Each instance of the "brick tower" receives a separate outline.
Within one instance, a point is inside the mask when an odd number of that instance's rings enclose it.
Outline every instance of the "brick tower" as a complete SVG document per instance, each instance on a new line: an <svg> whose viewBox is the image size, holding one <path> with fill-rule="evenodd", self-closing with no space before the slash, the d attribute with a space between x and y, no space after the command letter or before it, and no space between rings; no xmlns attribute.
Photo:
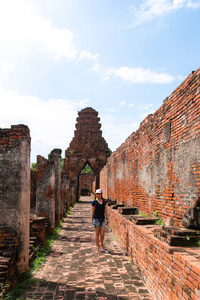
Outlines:
<svg viewBox="0 0 200 300"><path fill-rule="evenodd" d="M69 173L69 178L71 187L76 195L76 200L79 195L79 174L86 164L90 165L95 175L96 181L95 188L99 188L99 175L100 171L106 163L109 156L110 155L108 145L102 135L100 120L98 116L98 112L92 108L88 107L80 111L77 118L76 129L74 133L74 137L71 142L68 149L65 151L64 172Z"/></svg>

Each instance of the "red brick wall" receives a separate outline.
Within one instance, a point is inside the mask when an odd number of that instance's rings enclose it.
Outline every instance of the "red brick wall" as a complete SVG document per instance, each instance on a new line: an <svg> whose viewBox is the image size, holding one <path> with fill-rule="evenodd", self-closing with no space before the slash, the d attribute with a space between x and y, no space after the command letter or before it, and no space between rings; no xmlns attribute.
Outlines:
<svg viewBox="0 0 200 300"><path fill-rule="evenodd" d="M108 160L106 165L101 172L100 185L103 190L104 195L108 198L130 206L137 206L140 210L149 214L157 211L159 216L165 221L173 219L176 225L180 225L184 213L187 208L192 205L197 196L200 195L200 68L196 71L191 73L175 91L168 97L164 101L162 106L153 114L148 116L140 125L139 129L127 138L127 140L114 152Z"/></svg>
<svg viewBox="0 0 200 300"><path fill-rule="evenodd" d="M117 211L109 207L108 206L109 224L110 227L117 237L125 250L130 257L139 268L146 283L149 290L152 292L154 299L161 300L200 300L200 250L197 248L191 248L171 247L154 237L153 230L157 225L147 226L139 226L126 219Z"/></svg>
<svg viewBox="0 0 200 300"><path fill-rule="evenodd" d="M84 190L86 190L92 192L93 183L95 180L95 175L93 174L80 174L79 177L79 188L80 192Z"/></svg>

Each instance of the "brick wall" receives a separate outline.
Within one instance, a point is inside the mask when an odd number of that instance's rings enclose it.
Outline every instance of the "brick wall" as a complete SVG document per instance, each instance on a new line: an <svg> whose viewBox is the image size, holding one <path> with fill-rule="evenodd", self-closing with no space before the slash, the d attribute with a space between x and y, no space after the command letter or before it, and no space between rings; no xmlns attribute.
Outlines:
<svg viewBox="0 0 200 300"><path fill-rule="evenodd" d="M30 207L30 135L29 128L24 125L14 125L9 129L0 129L0 228L1 248L4 253L6 248L15 249L17 245L19 246L18 251L18 257L15 263L19 273L21 273L27 270L29 262L29 229Z"/></svg>
<svg viewBox="0 0 200 300"><path fill-rule="evenodd" d="M62 220L63 214L63 212L61 200L61 156L62 150L60 149L56 149L52 150L48 157L49 161L50 161L54 162L55 174L55 224L58 225L59 225L61 220Z"/></svg>
<svg viewBox="0 0 200 300"><path fill-rule="evenodd" d="M117 237L125 250L130 257L139 268L146 283L148 288L151 292L154 299L159 300L200 300L200 252L199 248L189 248L173 247L169 246L153 236L153 229L159 226L155 225L142 226L133 224L132 222L128 220L116 210L108 207L109 222L109 226Z"/></svg>
<svg viewBox="0 0 200 300"><path fill-rule="evenodd" d="M36 171L32 171L31 169L31 189L30 202L30 206L33 214L35 212L36 204L36 194L37 178L37 173Z"/></svg>
<svg viewBox="0 0 200 300"><path fill-rule="evenodd" d="M36 215L40 217L44 217L49 219L50 232L53 233L55 229L55 171L54 162L50 161L39 155L37 157L37 165L36 169L37 175L37 179L36 200Z"/></svg>
<svg viewBox="0 0 200 300"><path fill-rule="evenodd" d="M81 195L85 196L83 195L90 195L91 191L92 193L93 188L93 184L95 180L95 175L93 174L80 174L79 177L79 190L81 194Z"/></svg>
<svg viewBox="0 0 200 300"><path fill-rule="evenodd" d="M106 165L101 172L100 182L105 197L130 206L137 206L140 210L150 214L157 211L159 215L164 221L173 220L175 225L180 225L184 213L187 208L192 205L197 196L200 195L200 68L196 71L191 73L175 91L168 97L164 101L162 106L153 114L148 116L140 125L139 129L130 135L126 140L111 156L108 160Z"/></svg>

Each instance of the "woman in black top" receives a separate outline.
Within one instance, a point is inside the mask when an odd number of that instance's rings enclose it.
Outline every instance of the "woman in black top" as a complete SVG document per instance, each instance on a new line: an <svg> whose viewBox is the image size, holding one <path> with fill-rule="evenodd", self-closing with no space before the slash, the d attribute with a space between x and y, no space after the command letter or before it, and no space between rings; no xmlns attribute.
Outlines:
<svg viewBox="0 0 200 300"><path fill-rule="evenodd" d="M107 209L105 202L105 201L102 197L102 191L101 189L97 189L96 191L96 195L95 199L92 203L92 212L91 216L92 220L92 224L94 225L95 229L95 241L98 251L103 252L106 250L106 249L103 243L104 241L105 232L105 228L106 224L108 224ZM105 222L105 217L106 215L107 223Z"/></svg>

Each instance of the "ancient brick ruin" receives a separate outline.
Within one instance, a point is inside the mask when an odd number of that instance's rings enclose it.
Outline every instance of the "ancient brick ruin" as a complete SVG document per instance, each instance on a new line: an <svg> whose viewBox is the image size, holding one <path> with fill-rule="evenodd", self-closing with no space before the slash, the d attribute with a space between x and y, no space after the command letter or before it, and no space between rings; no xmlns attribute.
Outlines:
<svg viewBox="0 0 200 300"><path fill-rule="evenodd" d="M100 174L100 181L104 196L108 199L114 200L118 203L124 204L125 207L136 207L140 212L152 217L156 213L162 220L166 226L151 225L139 226L137 221L132 222L130 216L124 216L120 213L120 209L112 209L112 205L108 207L109 217L109 225L133 260L140 269L149 289L158 300L175 299L200 299L200 253L199 248L187 248L183 249L184 245L195 245L195 241L199 240L199 230L184 229L181 224L185 211L190 214L190 218L199 217L199 207L195 207L194 203L200 195L200 68L196 71L191 73L171 95L165 99L162 106L153 114L148 116L140 125L139 129L130 135L126 140L110 157ZM198 220L193 220L188 223L186 219L186 224L195 225L195 229L200 229Z"/></svg>
<svg viewBox="0 0 200 300"><path fill-rule="evenodd" d="M1 204L0 225L0 283L8 280L13 284L16 280L16 274L22 273L28 269L29 263L34 254L30 246L44 245L46 237L51 234L62 219L69 206L78 201L80 195L91 195L99 186L103 191L103 196L112 204L108 208L110 227L116 235L127 253L139 268L151 293L159 300L174 299L200 299L200 255L199 248L180 247L179 241L183 240L188 247L187 239L181 236L184 230L193 235L190 239L196 241L199 234L189 229L183 228L182 221L185 212L191 213L192 217L199 216L199 205L194 204L200 193L200 68L196 71L191 73L183 82L169 97L165 99L162 106L153 114L148 116L140 125L139 129L130 135L122 145L110 156L108 145L102 136L100 120L96 111L91 108L86 108L80 111L78 115L74 137L65 153L64 167L61 173L61 149L54 148L46 159L38 154L36 171L30 171L30 135L28 127L24 125L15 125L8 129L0 129L0 200ZM166 226L155 225L152 217L156 213L162 220ZM88 164L93 169L93 174L81 174L82 169ZM134 215L136 210L150 217L142 224L142 218ZM198 230L199 221L192 220L191 224Z"/></svg>
<svg viewBox="0 0 200 300"><path fill-rule="evenodd" d="M196 72L192 72L172 94L164 100L163 105L153 114L147 116L140 125L139 129L130 135L126 140L111 156L101 173L101 187L104 191L105 196L110 199L116 199L117 202L125 204L129 206L135 206L149 215L156 211L165 222L173 222L178 226L180 225L184 212L196 199L200 194L200 68Z"/></svg>
<svg viewBox="0 0 200 300"><path fill-rule="evenodd" d="M91 108L85 108L78 113L78 115L74 137L69 147L65 152L64 172L69 174L70 188L69 192L71 200L71 204L78 200L80 195L79 182L79 176L82 169L88 164L92 169L95 175L95 179L94 190L99 187L99 175L101 170L106 163L109 156L110 156L108 146L104 138L102 137L101 124L99 123L100 119L98 116L98 112Z"/></svg>
<svg viewBox="0 0 200 300"><path fill-rule="evenodd" d="M17 271L21 273L28 269L29 261L29 257L27 254L29 251L29 240L30 208L30 133L28 127L23 125L17 125L15 126L11 126L11 129L0 129L0 211L0 264L6 264L6 273L1 270L0 275L1 280L7 279L8 276L11 282L15 272ZM14 256L14 261L10 258Z"/></svg>

